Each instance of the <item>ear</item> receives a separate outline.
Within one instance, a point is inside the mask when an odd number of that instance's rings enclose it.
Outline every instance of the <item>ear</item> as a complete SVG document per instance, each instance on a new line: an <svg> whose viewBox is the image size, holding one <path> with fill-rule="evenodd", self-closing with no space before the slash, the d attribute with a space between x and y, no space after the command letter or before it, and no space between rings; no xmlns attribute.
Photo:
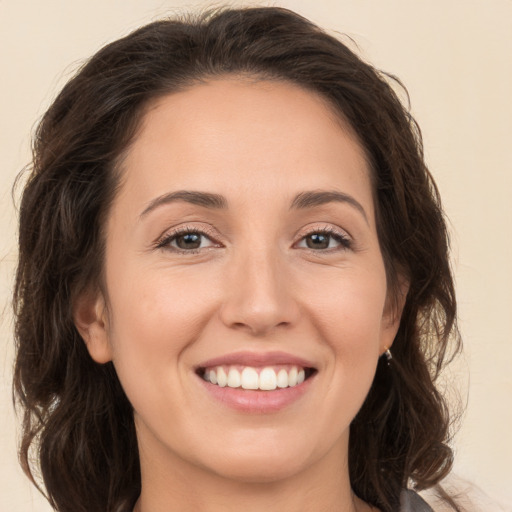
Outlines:
<svg viewBox="0 0 512 512"><path fill-rule="evenodd" d="M103 364L112 360L112 352L109 341L108 332L108 326L106 304L103 295L100 291L95 292L85 291L74 301L73 308L73 317L75 325L86 345L88 351L92 359L98 363Z"/></svg>
<svg viewBox="0 0 512 512"><path fill-rule="evenodd" d="M398 275L398 286L395 294L388 293L384 310L381 327L380 355L384 354L392 346L400 325L402 313L405 305L410 285L409 280L402 275Z"/></svg>

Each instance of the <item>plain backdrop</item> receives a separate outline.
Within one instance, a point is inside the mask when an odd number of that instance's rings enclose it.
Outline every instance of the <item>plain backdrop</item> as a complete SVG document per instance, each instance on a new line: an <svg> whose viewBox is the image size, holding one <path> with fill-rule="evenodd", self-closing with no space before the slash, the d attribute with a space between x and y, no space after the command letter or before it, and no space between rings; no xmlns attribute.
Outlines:
<svg viewBox="0 0 512 512"><path fill-rule="evenodd" d="M460 311L460 325L465 345L464 354L447 374L446 383L456 384L467 407L460 431L453 442L456 454L455 473L475 483L491 496L509 506L512 502L512 324L512 36L512 0L292 0L271 2L230 2L230 5L278 5L294 9L332 32L347 34L357 43L359 53L373 64L400 77L410 91L412 112L422 126L427 160L439 186L451 225L453 257ZM100 47L147 22L166 15L213 5L209 2L188 2L153 0L0 0L0 313L0 511L41 512L51 510L23 475L16 458L17 427L11 401L11 383L13 347L10 299L16 254L16 213L10 190L17 173L29 162L31 134L39 118L73 71Z"/></svg>

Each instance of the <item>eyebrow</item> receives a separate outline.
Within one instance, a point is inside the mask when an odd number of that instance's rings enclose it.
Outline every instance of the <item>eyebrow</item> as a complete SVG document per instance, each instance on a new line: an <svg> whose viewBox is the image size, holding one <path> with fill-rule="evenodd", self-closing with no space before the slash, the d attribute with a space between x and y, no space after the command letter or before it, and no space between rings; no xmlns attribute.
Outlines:
<svg viewBox="0 0 512 512"><path fill-rule="evenodd" d="M140 219L157 208L163 205L181 201L211 209L228 209L228 201L224 196L217 194L198 191L180 190L161 195L150 202L140 215ZM290 210L302 210L321 206L329 203L336 202L348 204L356 209L364 218L368 225L368 217L363 207L356 199L349 195L344 193L332 190L314 190L301 192L295 196L290 205Z"/></svg>

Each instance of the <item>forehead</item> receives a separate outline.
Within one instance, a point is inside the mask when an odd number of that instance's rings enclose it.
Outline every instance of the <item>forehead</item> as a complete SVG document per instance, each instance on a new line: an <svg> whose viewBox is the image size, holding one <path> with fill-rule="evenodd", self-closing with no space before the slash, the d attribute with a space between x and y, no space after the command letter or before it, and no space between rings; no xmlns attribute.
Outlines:
<svg viewBox="0 0 512 512"><path fill-rule="evenodd" d="M123 162L124 183L121 194L129 193L136 202L144 202L166 191L189 188L230 194L234 197L250 197L254 201L265 201L278 191L289 196L300 189L331 188L336 186L360 189L357 193L371 199L369 169L364 150L350 128L323 97L288 82L223 79L196 85L184 91L163 96L148 106L137 135Z"/></svg>

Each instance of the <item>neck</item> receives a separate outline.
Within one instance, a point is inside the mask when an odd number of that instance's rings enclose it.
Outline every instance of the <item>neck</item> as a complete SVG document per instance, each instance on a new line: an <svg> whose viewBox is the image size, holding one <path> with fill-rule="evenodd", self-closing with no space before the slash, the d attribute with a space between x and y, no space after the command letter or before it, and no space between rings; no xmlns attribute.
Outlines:
<svg viewBox="0 0 512 512"><path fill-rule="evenodd" d="M248 482L227 478L191 464L181 459L175 459L168 453L163 461L161 456L156 465L152 451L148 446L141 453L142 492L133 512L167 512L171 510L180 510L180 512L228 512L243 510L247 512L282 512L283 510L297 512L368 512L373 509L355 496L350 487L347 459L342 454L347 453L346 449L327 455L300 473L269 481L261 479Z"/></svg>

